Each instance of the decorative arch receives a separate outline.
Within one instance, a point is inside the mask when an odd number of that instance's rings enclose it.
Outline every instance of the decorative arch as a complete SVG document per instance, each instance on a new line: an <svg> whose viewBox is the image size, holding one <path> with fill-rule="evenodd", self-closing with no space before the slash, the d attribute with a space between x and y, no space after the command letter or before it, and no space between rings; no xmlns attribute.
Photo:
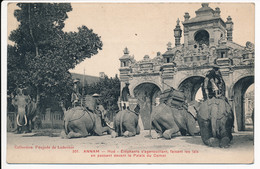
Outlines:
<svg viewBox="0 0 260 169"><path fill-rule="evenodd" d="M205 44L208 46L209 46L210 40L209 42L210 36L210 35L208 31L204 29L201 29L197 31L194 33L194 39L196 43L200 45Z"/></svg>
<svg viewBox="0 0 260 169"><path fill-rule="evenodd" d="M235 113L237 124L237 128L240 132L241 131L245 130L245 118L244 101L244 97L245 93L250 86L251 85L254 83L254 76L252 75L243 75L239 77L238 77L231 86L229 94L230 94L230 98L233 100L233 108Z"/></svg>
<svg viewBox="0 0 260 169"><path fill-rule="evenodd" d="M139 81L136 83L132 84L130 88L131 88L133 92L135 88L140 85L146 83L150 83L155 85L161 90L159 91L163 91L162 85L155 81L151 80L142 80L144 81Z"/></svg>
<svg viewBox="0 0 260 169"><path fill-rule="evenodd" d="M188 77L187 77L179 83L178 87L178 91L179 90L183 91L185 95L188 102L195 100L195 98L196 94L204 80L204 77L202 76L190 76Z"/></svg>
<svg viewBox="0 0 260 169"><path fill-rule="evenodd" d="M141 82L143 83L138 83L138 84L137 86L136 84L132 90L134 96L138 101L139 106L140 104L140 114L144 130L145 129L149 129L150 127L150 118L152 110L155 105L156 101L156 98L160 95L162 90L159 86L152 82Z"/></svg>
<svg viewBox="0 0 260 169"><path fill-rule="evenodd" d="M247 77L251 77L254 78L254 74L248 73L250 74L243 74L239 76L237 78L236 77L234 81L233 79L233 82L230 86L228 93L229 98L232 98L233 96L233 91L235 84L237 84L239 80L243 79Z"/></svg>

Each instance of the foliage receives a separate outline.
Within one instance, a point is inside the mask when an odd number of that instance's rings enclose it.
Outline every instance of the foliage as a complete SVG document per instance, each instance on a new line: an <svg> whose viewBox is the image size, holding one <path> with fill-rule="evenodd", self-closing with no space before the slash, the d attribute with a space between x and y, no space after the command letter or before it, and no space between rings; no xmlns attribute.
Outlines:
<svg viewBox="0 0 260 169"><path fill-rule="evenodd" d="M11 93L17 86L22 85L27 87L31 86L32 93L36 93L37 102L41 99L46 104L49 104L44 101L52 100L48 98L53 98L58 101L61 100L67 100L72 92L72 78L69 69L72 69L86 58L90 58L102 49L102 43L99 36L85 26L79 27L77 32L64 32L63 29L65 24L64 21L68 18L67 13L73 10L69 3L18 3L17 6L21 8L15 11L14 15L20 23L18 28L12 31L9 37L11 41L15 42L14 46L8 46L8 89Z"/></svg>

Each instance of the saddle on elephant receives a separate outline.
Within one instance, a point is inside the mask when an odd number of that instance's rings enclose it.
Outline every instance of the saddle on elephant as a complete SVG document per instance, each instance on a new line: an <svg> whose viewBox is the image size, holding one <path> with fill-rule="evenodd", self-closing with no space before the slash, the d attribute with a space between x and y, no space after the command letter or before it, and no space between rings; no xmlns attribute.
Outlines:
<svg viewBox="0 0 260 169"><path fill-rule="evenodd" d="M165 90L162 94L161 92L160 99L160 103L164 103L169 106L171 107L182 108L187 108L186 106L185 99L186 101L184 93L180 91L173 88Z"/></svg>

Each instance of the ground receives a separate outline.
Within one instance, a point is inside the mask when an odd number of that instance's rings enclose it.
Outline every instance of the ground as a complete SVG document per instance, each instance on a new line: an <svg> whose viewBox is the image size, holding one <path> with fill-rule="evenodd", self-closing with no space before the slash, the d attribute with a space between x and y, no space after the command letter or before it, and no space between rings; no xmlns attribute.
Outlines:
<svg viewBox="0 0 260 169"><path fill-rule="evenodd" d="M252 131L248 131L233 133L234 138L229 148L214 148L205 146L199 136L182 136L178 134L170 140L160 139L151 139L149 136L149 131L147 130L142 131L140 135L134 137L128 138L123 137L113 138L109 135L99 136L90 136L85 138L69 139L62 139L60 136L60 130L45 130L34 131L34 133L22 134L7 133L7 161L11 163L23 162L44 163L116 163L120 162L133 163L217 163L253 163L254 147L254 137Z"/></svg>

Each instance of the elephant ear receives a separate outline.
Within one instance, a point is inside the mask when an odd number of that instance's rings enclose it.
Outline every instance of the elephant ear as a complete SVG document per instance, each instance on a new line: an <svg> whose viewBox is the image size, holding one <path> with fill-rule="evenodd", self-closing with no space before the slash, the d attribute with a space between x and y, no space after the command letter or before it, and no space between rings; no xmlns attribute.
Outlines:
<svg viewBox="0 0 260 169"><path fill-rule="evenodd" d="M96 107L96 103L95 99L91 96L90 95L86 95L84 98L84 105L86 108L87 106L89 110L94 111Z"/></svg>

